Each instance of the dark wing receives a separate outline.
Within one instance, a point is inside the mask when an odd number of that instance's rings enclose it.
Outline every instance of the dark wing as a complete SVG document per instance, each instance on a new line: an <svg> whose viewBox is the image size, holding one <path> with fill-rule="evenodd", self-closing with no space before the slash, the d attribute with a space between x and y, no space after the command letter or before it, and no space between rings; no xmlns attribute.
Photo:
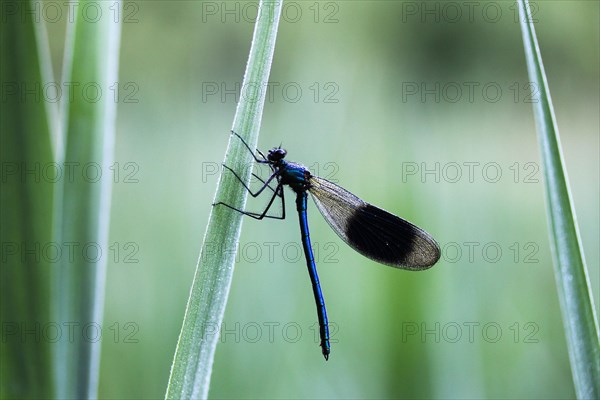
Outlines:
<svg viewBox="0 0 600 400"><path fill-rule="evenodd" d="M428 233L407 221L366 202L339 186L322 178L314 176L310 178L310 186L309 190L319 210L336 233L350 246L363 255L377 262L394 267L410 270L420 270L429 268L440 259L440 249L437 243Z"/></svg>

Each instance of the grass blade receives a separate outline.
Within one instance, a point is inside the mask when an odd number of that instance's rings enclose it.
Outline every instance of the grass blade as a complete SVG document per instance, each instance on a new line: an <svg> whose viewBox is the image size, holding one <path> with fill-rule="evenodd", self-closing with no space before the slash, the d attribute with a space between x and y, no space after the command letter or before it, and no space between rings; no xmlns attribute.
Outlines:
<svg viewBox="0 0 600 400"><path fill-rule="evenodd" d="M519 0L520 20L529 78L538 90L538 95L533 105L541 151L545 181L547 210L554 261L554 268L561 306L575 390L579 399L600 398L600 346L597 321L584 257L580 242L578 229L562 155L558 130L539 48L527 0Z"/></svg>
<svg viewBox="0 0 600 400"><path fill-rule="evenodd" d="M50 398L53 393L50 336L56 326L50 327L50 311L48 304L50 293L50 269L53 263L42 255L42 248L52 243L52 218L54 185L42 171L54 162L52 145L57 111L55 104L44 100L42 88L53 79L45 27L43 23L33 23L33 18L22 18L21 8L34 7L28 2L3 2L0 41L0 56L3 64L0 69L3 97L0 121L0 144L2 164L2 188L0 192L1 214L0 235L2 239L2 266L0 273L2 340L0 355L0 398Z"/></svg>
<svg viewBox="0 0 600 400"><path fill-rule="evenodd" d="M241 230L242 215L224 207L214 207L211 212L192 286L183 324L175 354L166 394L167 399L190 398L207 398L213 361L218 339L218 330L221 324L231 283L235 258L235 253L231 251L223 251L224 244L229 248L238 243ZM241 135L252 148L256 146L266 91L273 55L282 2L273 2L261 1L259 5L259 17L256 22L250 53L242 86L243 92L237 107L232 129ZM239 208L244 208L247 193L232 174L221 174L214 201L221 201ZM225 164L231 166L251 165L251 156L243 146L240 140L231 136L225 158ZM251 168L239 168L243 180L249 181Z"/></svg>
<svg viewBox="0 0 600 400"><path fill-rule="evenodd" d="M74 259L64 257L56 274L55 313L61 326L72 324L79 334L76 340L70 340L66 334L57 344L55 359L56 398L97 398L100 355L100 340L94 340L98 327L102 326L105 278L108 253L108 229L112 178L109 169L113 161L116 110L117 102L114 97L114 86L117 82L120 35L120 2L99 2L86 0L77 5L99 11L91 16L77 13L67 29L63 82L71 82L75 95L63 97L64 144L58 147L57 158L61 165L71 166L75 172L70 178L61 181L55 211L56 241L76 249Z"/></svg>

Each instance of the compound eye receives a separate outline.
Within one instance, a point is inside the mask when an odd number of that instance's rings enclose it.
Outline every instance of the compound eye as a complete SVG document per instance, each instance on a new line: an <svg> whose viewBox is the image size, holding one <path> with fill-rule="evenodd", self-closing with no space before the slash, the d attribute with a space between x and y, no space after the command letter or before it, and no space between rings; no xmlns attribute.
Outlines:
<svg viewBox="0 0 600 400"><path fill-rule="evenodd" d="M279 148L275 148L271 150L270 149L268 155L268 159L272 161L278 161L284 158L287 154L286 150Z"/></svg>

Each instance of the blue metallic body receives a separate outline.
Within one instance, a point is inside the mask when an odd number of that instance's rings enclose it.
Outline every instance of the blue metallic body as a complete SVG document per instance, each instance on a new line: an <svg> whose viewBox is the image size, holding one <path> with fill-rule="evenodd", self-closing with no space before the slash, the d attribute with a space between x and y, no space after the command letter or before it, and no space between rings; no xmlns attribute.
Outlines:
<svg viewBox="0 0 600 400"><path fill-rule="evenodd" d="M320 330L321 347L323 355L327 360L330 353L330 342L327 313L314 258L310 237L307 214L307 205L308 193L307 191L310 186L310 172L302 165L281 160L275 167L278 171L281 178L281 183L289 185L296 194L296 206L298 213L301 232L301 238L305 255L308 270L312 285L314 298L316 304Z"/></svg>
<svg viewBox="0 0 600 400"><path fill-rule="evenodd" d="M322 353L328 359L330 348L328 322L326 309L317 271L311 244L306 210L308 197L307 192L302 192L297 194L296 203L298 211L302 238L301 237L309 273L312 285L314 298L315 300L319 322Z"/></svg>

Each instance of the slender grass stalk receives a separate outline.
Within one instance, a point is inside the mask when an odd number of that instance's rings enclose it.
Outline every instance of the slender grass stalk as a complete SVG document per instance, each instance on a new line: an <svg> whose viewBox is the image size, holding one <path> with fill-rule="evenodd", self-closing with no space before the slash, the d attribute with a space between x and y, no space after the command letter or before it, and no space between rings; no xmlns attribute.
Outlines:
<svg viewBox="0 0 600 400"><path fill-rule="evenodd" d="M60 327L73 327L79 334L74 341L66 334L58 341L54 356L56 389L55 398L96 398L99 378L100 342L97 338L97 327L102 324L106 267L108 256L108 230L112 179L110 167L113 161L117 98L118 64L121 24L121 1L101 2L84 0L78 5L80 9L89 5L98 12L97 19L78 12L67 28L63 82L69 82L76 89L73 96L63 96L61 105L63 113L62 127L64 131L56 152L58 164L75 172L64 177L57 188L55 215L55 241L75 249L73 257L62 257L55 274L54 312Z"/></svg>
<svg viewBox="0 0 600 400"><path fill-rule="evenodd" d="M534 111L542 156L547 209L554 262L554 271L557 284L576 394L579 399L600 399L600 346L597 321L583 251L580 244L579 233L564 165L558 130L545 73L532 19L530 17L528 0L520 0L519 4L520 20L529 78L539 90L534 107Z"/></svg>
<svg viewBox="0 0 600 400"><path fill-rule="evenodd" d="M50 343L39 333L51 320L48 304L50 293L50 270L52 263L40 255L41 247L52 242L52 218L54 185L41 172L54 161L52 144L57 110L54 104L43 99L41 88L53 79L48 44L44 23L33 23L33 18L22 18L21 7L29 7L29 2L1 2L2 16L0 39L0 75L3 96L0 120L0 151L2 163L2 189L0 193L0 234L2 245L2 266L0 270L0 308L2 328L2 339L0 354L0 398L49 398L53 395L51 352Z"/></svg>
<svg viewBox="0 0 600 400"><path fill-rule="evenodd" d="M222 251L225 247L229 248L238 243L241 231L242 215L224 207L215 207L211 211L187 306L185 315L174 358L166 394L166 399L193 398L207 398L213 362L218 336L232 279L235 253L230 251ZM252 148L256 146L273 55L282 2L270 2L261 0L248 61L242 86L242 91L236 111L232 129L243 137ZM221 174L214 202L221 201L239 208L243 208L248 194L231 173ZM252 169L239 167L252 165L252 158L239 139L231 135L225 158L225 165L236 167L242 178L248 183Z"/></svg>

